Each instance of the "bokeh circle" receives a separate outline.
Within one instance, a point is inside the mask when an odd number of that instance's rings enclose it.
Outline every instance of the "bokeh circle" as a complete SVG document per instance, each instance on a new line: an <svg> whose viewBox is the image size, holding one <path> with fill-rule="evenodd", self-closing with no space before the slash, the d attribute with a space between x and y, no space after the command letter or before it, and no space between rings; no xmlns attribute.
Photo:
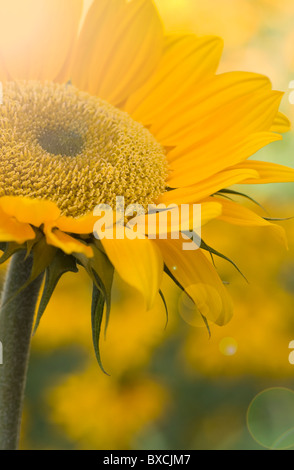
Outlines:
<svg viewBox="0 0 294 470"><path fill-rule="evenodd" d="M247 413L247 426L250 433L254 440L262 446L269 449L282 450L288 449L294 446L294 393L291 389L280 387L266 389L259 393L252 401L249 406Z"/></svg>

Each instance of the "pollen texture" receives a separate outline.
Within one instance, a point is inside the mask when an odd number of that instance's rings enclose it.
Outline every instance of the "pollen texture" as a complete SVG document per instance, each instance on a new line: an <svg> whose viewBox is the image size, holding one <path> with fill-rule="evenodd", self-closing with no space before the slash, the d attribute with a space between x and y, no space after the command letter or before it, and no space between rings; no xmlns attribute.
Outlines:
<svg viewBox="0 0 294 470"><path fill-rule="evenodd" d="M168 171L165 151L148 130L125 113L102 100L80 91L70 85L33 82L6 82L3 92L3 103L0 107L0 195L23 196L32 198L50 200L56 203L64 215L79 217L91 211L98 204L110 204L114 209L117 196L124 196L126 204L140 204L146 207L165 191Z"/></svg>

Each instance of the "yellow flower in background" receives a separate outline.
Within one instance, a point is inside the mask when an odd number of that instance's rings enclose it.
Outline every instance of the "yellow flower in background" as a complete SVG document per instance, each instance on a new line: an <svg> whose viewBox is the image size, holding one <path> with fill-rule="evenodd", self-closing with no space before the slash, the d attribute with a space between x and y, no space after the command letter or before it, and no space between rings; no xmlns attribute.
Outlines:
<svg viewBox="0 0 294 470"><path fill-rule="evenodd" d="M184 359L191 369L205 376L216 377L225 376L239 378L250 376L256 376L260 378L272 377L281 378L293 377L293 364L288 360L292 350L289 346L294 337L293 305L294 285L293 271L294 261L293 255L294 227L293 221L287 221L287 232L289 236L289 251L285 253L278 250L273 240L264 236L263 231L257 231L253 234L243 230L234 231L234 236L238 236L239 242L243 248L241 252L236 244L230 244L233 229L214 224L207 228L206 235L210 242L216 238L215 233L221 233L217 241L219 249L229 254L233 259L238 257L240 267L245 270L249 283L248 288L244 290L244 285L225 264L221 266L223 277L230 284L229 289L234 300L235 314L230 323L224 327L220 328L212 326L211 337L208 342L206 331L201 328L195 328L187 330L187 341L183 344ZM180 298L178 305L184 316L185 311ZM280 208L273 203L272 210ZM284 206L284 210L291 210L290 206ZM257 257L257 261L249 262L248 261Z"/></svg>
<svg viewBox="0 0 294 470"><path fill-rule="evenodd" d="M245 0L208 0L205 2L198 2L194 0L156 0L155 2L163 19L167 31L171 33L187 32L199 34L212 34L221 36L224 40L225 44L227 48L236 47L240 47L249 40L256 32L261 22L261 12L256 6L256 2L249 2Z"/></svg>
<svg viewBox="0 0 294 470"><path fill-rule="evenodd" d="M97 374L97 367L90 367L84 372L68 378L56 388L48 392L47 399L51 408L51 420L63 429L71 439L75 441L79 449L101 449L105 450L118 449L131 449L135 435L166 411L169 399L168 394L164 387L147 376L130 380L126 379L119 382L111 381L101 374ZM79 403L78 408L75 403Z"/></svg>
<svg viewBox="0 0 294 470"><path fill-rule="evenodd" d="M228 293L206 253L211 250L203 243L200 250L184 252L180 240L95 240L93 234L95 219L93 210L98 203L114 204L117 196L124 196L127 204L141 204L146 208L150 203L202 205L202 225L217 217L230 224L270 227L281 239L285 236L282 229L235 202L223 198L227 187L237 183L248 184L294 181L294 170L275 164L247 159L265 145L282 139L280 133L290 130L289 120L278 110L283 93L273 90L269 79L261 75L245 72L216 73L223 46L221 38L213 36L200 37L190 34L166 35L152 0L95 0L78 35L82 6L82 0L36 0L7 2L0 0L0 78L3 82L3 104L0 108L0 165L0 240L3 244L4 260L17 251L26 250L34 254L31 281L46 270L46 283L38 314L39 322L58 280L65 271L77 271L77 264L84 267L94 284L92 314L94 343L99 360L98 340L105 302L109 313L113 271L143 295L148 309L152 307L160 291L164 270L187 292L207 319L221 325L231 319L232 307Z"/></svg>

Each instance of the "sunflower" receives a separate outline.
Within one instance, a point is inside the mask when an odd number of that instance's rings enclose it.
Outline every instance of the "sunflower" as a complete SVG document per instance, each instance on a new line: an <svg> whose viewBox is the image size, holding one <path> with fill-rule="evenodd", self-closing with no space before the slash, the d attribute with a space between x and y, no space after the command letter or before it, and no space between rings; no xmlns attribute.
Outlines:
<svg viewBox="0 0 294 470"><path fill-rule="evenodd" d="M202 204L202 225L217 217L231 224L270 227L280 238L284 238L283 229L224 196L234 191L225 189L236 183L249 184L294 181L294 170L275 164L247 159L265 145L282 139L280 134L290 129L289 120L278 111L283 92L273 91L269 79L261 75L245 72L216 73L223 46L222 39L212 36L166 35L156 8L151 0L94 0L80 29L83 0L0 0L0 78L3 84L3 102L0 109L0 239L4 261L20 252L33 259L30 275L22 289L44 274L45 283L36 321L37 326L62 273L84 267L93 281L93 302L92 315L94 347L100 362L98 341L105 304L108 317L111 300L111 290L114 271L125 281L141 292L149 310L159 292L164 271L193 299L204 322L226 323L233 313L230 298L208 255L216 252L202 241L199 250L183 251L181 240L169 239L94 239L93 230L96 220L93 211L98 203L114 206L117 196L123 196L127 204L140 204L146 209L149 204Z"/></svg>

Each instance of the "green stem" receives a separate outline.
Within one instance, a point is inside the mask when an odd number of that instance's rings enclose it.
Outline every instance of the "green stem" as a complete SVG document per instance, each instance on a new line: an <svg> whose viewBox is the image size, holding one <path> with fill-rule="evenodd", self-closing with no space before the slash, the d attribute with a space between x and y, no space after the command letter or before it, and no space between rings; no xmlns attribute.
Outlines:
<svg viewBox="0 0 294 470"><path fill-rule="evenodd" d="M42 274L25 289L21 292L9 302L8 302L13 296L25 283L29 278L32 266L32 257L25 258L25 251L14 254L9 266L2 297L0 316L0 339L3 350L3 363L0 367L0 450L14 450L18 448L19 440L21 419L27 371L33 322L36 305L43 278Z"/></svg>

